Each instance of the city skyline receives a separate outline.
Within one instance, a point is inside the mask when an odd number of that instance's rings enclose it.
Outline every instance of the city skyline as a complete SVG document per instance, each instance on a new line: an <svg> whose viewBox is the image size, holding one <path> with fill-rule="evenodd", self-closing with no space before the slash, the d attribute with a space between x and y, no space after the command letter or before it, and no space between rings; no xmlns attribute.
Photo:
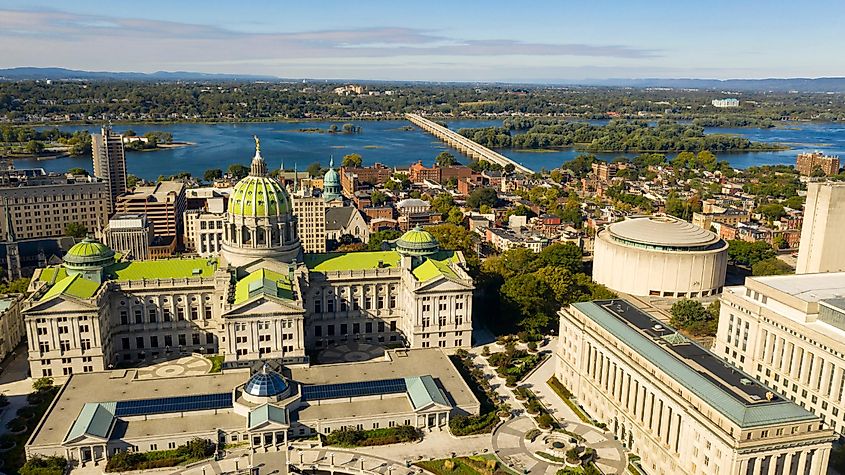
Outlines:
<svg viewBox="0 0 845 475"><path fill-rule="evenodd" d="M611 2L601 9L581 5L538 2L527 8L514 8L502 2L464 2L458 5L405 4L398 7L386 2L371 2L351 8L340 2L326 2L318 12L310 5L278 5L268 2L241 4L183 2L172 4L151 1L143 10L122 2L87 1L56 7L47 2L12 0L0 12L0 67L64 67L72 69L151 72L160 70L263 75L292 78L455 81L548 82L610 78L717 78L817 77L842 75L845 59L823 53L843 44L832 29L802 29L800 35L783 34L790 28L817 23L822 11L828 18L844 12L841 4L825 1L797 10L785 2L684 5L655 2L646 5Z"/></svg>

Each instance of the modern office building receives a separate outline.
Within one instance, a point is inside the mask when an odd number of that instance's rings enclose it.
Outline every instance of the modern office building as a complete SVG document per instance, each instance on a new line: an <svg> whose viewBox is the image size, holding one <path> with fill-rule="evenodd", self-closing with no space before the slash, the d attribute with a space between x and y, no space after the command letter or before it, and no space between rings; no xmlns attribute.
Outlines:
<svg viewBox="0 0 845 475"><path fill-rule="evenodd" d="M247 365L256 360L273 360L287 364L307 361L306 352L348 342L364 342L420 348L467 348L471 342L473 281L464 268L465 262L460 252L440 250L436 238L422 230L409 231L393 244L395 249L375 252L303 254L286 190L266 175L266 164L257 150L249 175L235 186L225 218L222 249L218 257L151 260L127 260L104 245L88 240L71 247L61 264L40 269L33 278L30 295L22 311L26 319L31 371L34 376L63 376L83 372L101 371L111 365L149 361L174 353L197 351L224 354L228 366Z"/></svg>
<svg viewBox="0 0 845 475"><path fill-rule="evenodd" d="M186 188L184 183L176 181L163 181L150 186L140 186L118 198L115 207L117 213L126 214L143 214L152 225L155 237L172 237L176 239L182 235L182 220L186 207Z"/></svg>
<svg viewBox="0 0 845 475"><path fill-rule="evenodd" d="M801 175L810 176L818 169L826 176L831 176L839 173L840 165L840 159L836 156L828 156L819 151L809 153L801 153L797 155L796 162L796 169Z"/></svg>
<svg viewBox="0 0 845 475"><path fill-rule="evenodd" d="M104 243L111 248L127 254L133 259L145 260L150 258L150 246L154 236L152 226L144 214L116 214L110 219L107 227L103 232Z"/></svg>
<svg viewBox="0 0 845 475"><path fill-rule="evenodd" d="M711 101L712 105L717 108L728 108L739 107L740 103L739 99L733 98L725 98L721 99L715 99Z"/></svg>
<svg viewBox="0 0 845 475"><path fill-rule="evenodd" d="M608 225L596 236L594 248L593 279L613 290L639 296L686 297L702 297L720 293L724 284L727 266L727 243L712 232L671 216L656 215L629 219Z"/></svg>
<svg viewBox="0 0 845 475"><path fill-rule="evenodd" d="M746 278L745 286L727 287L722 296L718 332L712 347L713 351L817 415L827 425L841 434L845 432L845 300L845 272Z"/></svg>
<svg viewBox="0 0 845 475"><path fill-rule="evenodd" d="M118 196L127 192L127 176L124 143L122 135L114 134L109 126L101 128L101 134L92 134L92 151L94 176L104 180L108 188L110 198L108 212L110 216L114 211L114 205Z"/></svg>
<svg viewBox="0 0 845 475"><path fill-rule="evenodd" d="M58 455L84 466L105 464L110 456L123 451L143 452L176 448L195 438L233 445L245 445L253 452L271 452L284 461L289 459L289 439L329 433L345 428L369 430L407 425L426 431L446 430L450 416L478 414L480 405L447 356L439 349L389 350L381 360L272 370L266 364L252 373L246 368L202 375L141 379L136 369L73 375L61 388L54 403L36 428L26 447L27 457Z"/></svg>
<svg viewBox="0 0 845 475"><path fill-rule="evenodd" d="M845 183L831 183L810 182L807 186L808 190L804 210L804 217L802 226L796 270L796 274L809 274L821 272L838 272L845 271L845 248L839 240L845 233Z"/></svg>
<svg viewBox="0 0 845 475"><path fill-rule="evenodd" d="M587 413L607 426L627 449L641 457L641 464L647 473L656 475L697 474L707 475L826 474L834 432L808 410L779 395L772 389L655 319L624 300L612 300L578 303L560 311L560 338L557 353L556 377L570 390Z"/></svg>

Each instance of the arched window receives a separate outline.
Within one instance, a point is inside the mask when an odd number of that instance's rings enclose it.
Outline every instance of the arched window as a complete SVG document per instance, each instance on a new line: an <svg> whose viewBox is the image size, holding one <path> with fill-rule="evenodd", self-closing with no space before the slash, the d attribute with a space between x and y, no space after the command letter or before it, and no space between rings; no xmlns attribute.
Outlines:
<svg viewBox="0 0 845 475"><path fill-rule="evenodd" d="M251 233L247 226L243 226L242 229L242 244L247 244L251 242Z"/></svg>
<svg viewBox="0 0 845 475"><path fill-rule="evenodd" d="M258 245L262 245L266 244L265 232L264 228L260 227L259 226L256 230L256 244Z"/></svg>

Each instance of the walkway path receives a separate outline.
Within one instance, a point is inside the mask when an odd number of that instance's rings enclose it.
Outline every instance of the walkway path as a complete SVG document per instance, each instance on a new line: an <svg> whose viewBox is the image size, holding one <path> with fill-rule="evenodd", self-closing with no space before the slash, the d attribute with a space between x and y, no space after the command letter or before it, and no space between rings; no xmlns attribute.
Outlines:
<svg viewBox="0 0 845 475"><path fill-rule="evenodd" d="M9 356L3 363L0 374L0 394L4 394L8 398L9 404L4 408L0 408L0 435L4 434L7 430L6 424L14 418L15 418L17 410L27 405L26 396L32 392L32 380L28 376L29 365L27 359L27 351L25 345L20 345L16 350L14 356Z"/></svg>

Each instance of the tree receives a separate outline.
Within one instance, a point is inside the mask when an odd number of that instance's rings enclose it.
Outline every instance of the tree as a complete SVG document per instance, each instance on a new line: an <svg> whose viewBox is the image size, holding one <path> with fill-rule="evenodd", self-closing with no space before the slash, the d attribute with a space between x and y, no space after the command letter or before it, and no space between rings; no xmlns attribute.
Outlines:
<svg viewBox="0 0 845 475"><path fill-rule="evenodd" d="M206 169L203 175L204 180L208 182L212 182L223 177L223 170L216 168L212 169Z"/></svg>
<svg viewBox="0 0 845 475"><path fill-rule="evenodd" d="M127 187L130 188L134 188L141 179L135 175L129 174L127 176Z"/></svg>
<svg viewBox="0 0 845 475"><path fill-rule="evenodd" d="M439 167L447 167L455 165L458 163L454 156L447 151L443 151L438 154L435 159L435 164Z"/></svg>
<svg viewBox="0 0 845 475"><path fill-rule="evenodd" d="M0 283L0 294L21 293L26 293L29 283L29 278L21 278L5 283Z"/></svg>
<svg viewBox="0 0 845 475"><path fill-rule="evenodd" d="M450 209L446 219L447 222L453 224L458 225L462 225L464 220L464 214L460 209L456 208Z"/></svg>
<svg viewBox="0 0 845 475"><path fill-rule="evenodd" d="M236 179L241 179L245 177L249 174L250 170L249 168L243 165L239 164L231 164L227 170L229 175Z"/></svg>
<svg viewBox="0 0 845 475"><path fill-rule="evenodd" d="M733 240L729 241L728 256L735 264L740 266L751 267L758 262L771 258L776 257L776 254L769 244L763 241L749 242L741 240Z"/></svg>
<svg viewBox="0 0 845 475"><path fill-rule="evenodd" d="M27 458L25 464L17 471L21 475L61 475L65 473L67 466L67 461L64 457L54 456L49 456L45 457L40 455L35 455Z"/></svg>
<svg viewBox="0 0 845 475"><path fill-rule="evenodd" d="M76 176L89 176L89 172L86 169L78 167L73 167L68 170L67 173Z"/></svg>
<svg viewBox="0 0 845 475"><path fill-rule="evenodd" d="M474 243L473 238L474 234L465 227L456 225L451 223L447 223L426 227L426 230L430 232L437 240L441 249L461 251L467 258L471 258L475 256Z"/></svg>
<svg viewBox="0 0 845 475"><path fill-rule="evenodd" d="M41 377L32 382L32 386L33 390L37 392L45 392L51 390L54 382L52 378L48 377Z"/></svg>
<svg viewBox="0 0 845 475"><path fill-rule="evenodd" d="M306 170L310 177L317 177L321 175L322 173L322 168L319 162L312 162L306 169Z"/></svg>
<svg viewBox="0 0 845 475"><path fill-rule="evenodd" d="M451 194L447 193L440 193L431 200L431 205L434 210L444 216L448 215L449 211L455 206L455 201Z"/></svg>
<svg viewBox="0 0 845 475"><path fill-rule="evenodd" d="M24 148L25 152L33 155L38 154L42 152L44 148L44 144L42 142L34 140L29 140L26 144Z"/></svg>
<svg viewBox="0 0 845 475"><path fill-rule="evenodd" d="M770 221L776 221L786 215L786 212L783 205L776 203L770 203L758 206L757 211L767 218Z"/></svg>
<svg viewBox="0 0 845 475"><path fill-rule="evenodd" d="M485 204L492 207L496 204L498 198L496 190L490 187L480 187L482 188L477 188L471 192L466 201L468 207L478 210L481 205Z"/></svg>
<svg viewBox="0 0 845 475"><path fill-rule="evenodd" d="M65 230L65 235L75 238L80 239L85 237L88 235L88 231L87 227L82 224L78 222L71 222L66 225Z"/></svg>
<svg viewBox="0 0 845 475"><path fill-rule="evenodd" d="M378 207L384 205L388 200L388 196L384 193L378 190L374 190L370 196L373 206Z"/></svg>
<svg viewBox="0 0 845 475"><path fill-rule="evenodd" d="M360 167L363 165L363 159L361 155L356 153L351 154L343 155L343 159L341 165L343 167L353 167L351 168Z"/></svg>
<svg viewBox="0 0 845 475"><path fill-rule="evenodd" d="M777 235L772 240L772 247L777 250L787 249L789 248L789 244L785 238L781 235Z"/></svg>
<svg viewBox="0 0 845 475"><path fill-rule="evenodd" d="M772 257L755 263L752 266L752 274L755 276L780 275L793 273L794 271L791 266L776 257Z"/></svg>
<svg viewBox="0 0 845 475"><path fill-rule="evenodd" d="M583 271L583 252L577 245L568 242L566 243L554 243L548 246L539 253L538 258L542 266L563 267L573 274Z"/></svg>
<svg viewBox="0 0 845 475"><path fill-rule="evenodd" d="M532 273L517 276L511 279L506 280L501 289L501 295L505 303L511 311L522 317L519 324L524 330L540 332L545 330L549 325L550 317L556 310L555 300L547 297L553 292L549 285L540 277Z"/></svg>
<svg viewBox="0 0 845 475"><path fill-rule="evenodd" d="M713 316L701 303L695 300L683 299L674 303L671 308L671 313L670 324L677 328L685 330L695 336L711 336L715 335L718 323L718 318Z"/></svg>
<svg viewBox="0 0 845 475"><path fill-rule="evenodd" d="M376 232L371 234L367 245L367 249L371 251L377 251L382 250L382 242L389 241L397 239L401 236L401 232L397 230L391 229Z"/></svg>

